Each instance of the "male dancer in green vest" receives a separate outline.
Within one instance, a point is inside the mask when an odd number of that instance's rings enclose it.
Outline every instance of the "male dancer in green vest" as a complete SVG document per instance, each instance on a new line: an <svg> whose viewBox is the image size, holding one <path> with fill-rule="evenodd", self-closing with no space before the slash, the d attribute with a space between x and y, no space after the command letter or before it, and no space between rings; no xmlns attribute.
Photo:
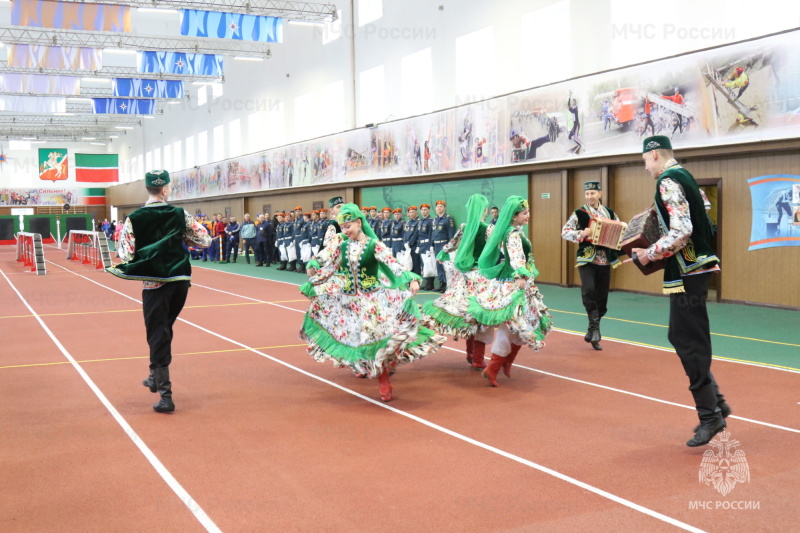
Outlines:
<svg viewBox="0 0 800 533"><path fill-rule="evenodd" d="M690 382L689 389L693 396L700 423L695 429L695 436L685 443L691 447L705 445L718 433L726 428L726 418L731 412L710 370L712 355L709 320L706 307L707 289L712 273L720 270L719 261L711 247L711 225L706 213L702 194L692 175L675 160L669 138L665 136L653 136L645 139L643 145L643 157L646 169L656 181L655 205L662 230L662 237L646 249L634 248L630 259L624 262L637 261L645 265L652 261L666 259L664 274L664 292L670 296L670 312L668 338L678 354Z"/></svg>
<svg viewBox="0 0 800 533"><path fill-rule="evenodd" d="M170 178L167 170L154 170L145 175L145 184L149 197L144 206L129 215L120 234L118 246L118 254L123 263L107 268L106 271L123 279L143 281L142 299L147 339L150 350L150 376L142 382L151 392L160 394L160 401L153 406L155 412L170 413L174 411L169 368L172 359L171 346L173 335L173 325L185 303L191 279L191 268L184 242L208 249L212 241L206 229L185 210L166 203L171 191Z"/></svg>
<svg viewBox="0 0 800 533"><path fill-rule="evenodd" d="M587 313L589 321L588 331L584 338L596 350L602 350L600 327L600 320L606 313L611 274L611 269L621 265L616 250L596 245L587 239L590 235L589 226L592 219L596 218L619 219L613 211L602 204L602 189L599 181L584 182L585 204L573 212L561 232L563 239L580 244L577 251L577 264L581 282L582 301Z"/></svg>

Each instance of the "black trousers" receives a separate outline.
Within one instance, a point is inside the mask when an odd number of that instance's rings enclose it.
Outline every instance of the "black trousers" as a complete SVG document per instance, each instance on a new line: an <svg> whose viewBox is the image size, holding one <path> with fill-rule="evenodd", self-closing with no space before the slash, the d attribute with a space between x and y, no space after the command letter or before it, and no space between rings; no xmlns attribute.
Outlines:
<svg viewBox="0 0 800 533"><path fill-rule="evenodd" d="M173 325L184 306L190 285L189 281L168 282L156 289L144 289L142 297L144 318L148 343L150 350L150 369L162 368L170 365L172 359L171 344L173 337Z"/></svg>
<svg viewBox="0 0 800 533"><path fill-rule="evenodd" d="M675 349L689 379L689 389L693 394L697 410L701 420L713 419L719 412L717 408L718 390L710 369L712 357L712 351L709 320L706 305L708 285L712 274L706 273L682 277L686 292L671 294L668 339Z"/></svg>
<svg viewBox="0 0 800 533"><path fill-rule="evenodd" d="M611 273L611 265L606 265L586 264L579 267L578 269L581 280L581 291L583 304L588 314L595 310L599 311L599 315L601 318L607 313L607 305Z"/></svg>

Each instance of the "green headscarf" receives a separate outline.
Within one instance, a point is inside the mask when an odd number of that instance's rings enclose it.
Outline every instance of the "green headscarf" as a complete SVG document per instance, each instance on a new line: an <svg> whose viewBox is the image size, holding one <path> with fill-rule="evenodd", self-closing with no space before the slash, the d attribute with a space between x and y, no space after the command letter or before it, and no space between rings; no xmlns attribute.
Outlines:
<svg viewBox="0 0 800 533"><path fill-rule="evenodd" d="M504 243L507 236L513 228L511 225L513 218L519 212L529 208L527 200L520 196L510 196L506 201L500 213L494 229L478 261L478 265L481 272L486 278L495 278L501 273L505 266L505 262L510 261L507 256L504 262L498 264L501 251L501 247Z"/></svg>
<svg viewBox="0 0 800 533"><path fill-rule="evenodd" d="M362 224L362 232L369 238L373 240L379 240L374 232L373 228L368 223L365 216L359 207L356 204L351 203L347 204L343 204L336 219L340 225L360 219ZM392 288L402 287L406 284L386 265L382 262L378 262L378 268L386 277L390 282ZM343 237L347 239L346 235L342 232Z"/></svg>
<svg viewBox="0 0 800 533"><path fill-rule="evenodd" d="M486 231L485 226L481 221L488 203L488 199L481 194L474 194L469 199L467 203L467 222L464 228L460 244L459 244L454 262L455 267L460 271L465 273L470 271L475 265L474 249L475 247L476 237L480 231Z"/></svg>

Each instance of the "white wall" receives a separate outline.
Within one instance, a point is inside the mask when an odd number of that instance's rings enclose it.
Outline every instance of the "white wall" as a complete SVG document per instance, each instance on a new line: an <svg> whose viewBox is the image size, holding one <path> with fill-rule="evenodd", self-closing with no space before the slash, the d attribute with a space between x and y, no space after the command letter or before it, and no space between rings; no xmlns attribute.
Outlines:
<svg viewBox="0 0 800 533"><path fill-rule="evenodd" d="M357 127L372 122L384 122L573 77L722 44L800 26L800 2L763 0L756 6L743 0L674 0L667 5L647 9L637 0L505 0L493 3L476 0L381 0L382 17L360 26L357 14L360 0L334 2L341 10L341 37L337 38L325 27L286 25L283 44L272 44L272 58L260 63L225 58L225 81L221 98L212 98L210 88L187 85L192 100L178 105L166 105L166 114L144 122L144 126L128 132L108 148L120 154L121 182L142 178L147 154L155 165L156 150L161 152L160 166L176 171L217 159L214 155L234 156ZM411 72L409 55L427 56L429 50L431 74L417 79L403 79L403 70ZM179 16L152 15L154 26L178 34ZM383 68L383 84L367 73L368 88L361 94L361 72ZM426 76L433 88L426 99L409 92L425 85ZM214 144L214 128L222 126L226 140L221 147ZM238 119L239 143L231 142L230 123ZM198 90L208 91L209 103L198 105ZM187 158L186 138L192 136L194 157ZM164 161L163 147L169 145L170 161ZM206 143L199 144L200 132L205 132Z"/></svg>

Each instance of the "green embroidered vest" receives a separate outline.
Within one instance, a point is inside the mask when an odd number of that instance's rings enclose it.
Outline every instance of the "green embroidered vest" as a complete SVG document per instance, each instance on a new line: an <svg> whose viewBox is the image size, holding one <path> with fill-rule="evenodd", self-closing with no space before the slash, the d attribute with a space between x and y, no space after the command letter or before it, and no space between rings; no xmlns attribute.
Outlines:
<svg viewBox="0 0 800 533"><path fill-rule="evenodd" d="M662 180L668 177L681 185L688 203L692 227L692 234L687 244L677 253L667 259L664 274L664 293L684 292L681 276L700 270L712 268L720 262L711 246L712 227L705 211L704 202L698 186L691 174L679 165L675 165L663 171L657 182L656 188L655 203L658 212L662 235L668 234L670 224L670 216L660 197L660 188Z"/></svg>
<svg viewBox="0 0 800 533"><path fill-rule="evenodd" d="M578 266L592 263L597 255L597 246L586 240L578 244L577 259ZM589 227L591 219L587 206L583 206L575 211L581 231ZM619 251L604 247L598 247L604 249L610 266L619 263ZM607 218L615 219L614 211L605 206L601 206L611 215Z"/></svg>
<svg viewBox="0 0 800 533"><path fill-rule="evenodd" d="M184 209L166 204L158 204L140 208L129 215L135 239L135 251L131 261L107 269L108 272L124 279L167 282L191 279L191 267L188 254L183 247L184 236L186 229Z"/></svg>
<svg viewBox="0 0 800 533"><path fill-rule="evenodd" d="M510 262L510 256L507 243L511 234L517 232L521 239L524 254L526 258L526 268L532 272L534 272L532 269L533 263L531 254L532 246L526 235L519 229L512 227L504 239L503 245L504 255L504 265L496 279L501 280L506 280L513 279L515 271Z"/></svg>
<svg viewBox="0 0 800 533"><path fill-rule="evenodd" d="M347 294L355 294L357 290L368 293L377 291L383 287L378 278L380 262L376 260L374 251L377 240L370 238L363 248L358 260L357 271L354 279L352 267L349 260L348 247L353 241L345 239L340 246L340 263L338 273L342 275L345 280L341 289L342 293Z"/></svg>

